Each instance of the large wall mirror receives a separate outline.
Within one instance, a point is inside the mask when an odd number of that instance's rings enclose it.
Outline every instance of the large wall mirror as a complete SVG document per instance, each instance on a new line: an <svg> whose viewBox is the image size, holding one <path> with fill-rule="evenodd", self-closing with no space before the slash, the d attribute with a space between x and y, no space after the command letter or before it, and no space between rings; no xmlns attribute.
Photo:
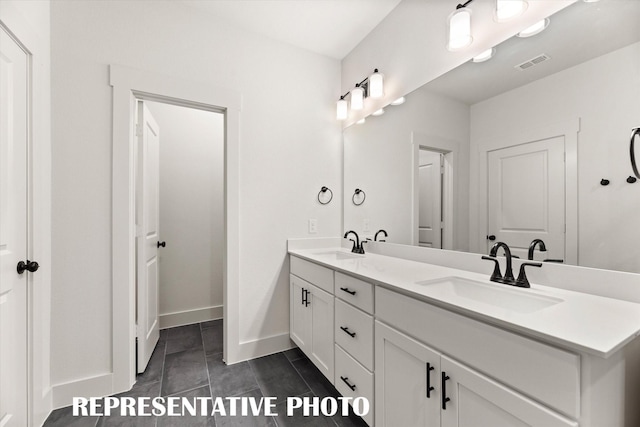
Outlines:
<svg viewBox="0 0 640 427"><path fill-rule="evenodd" d="M640 273L640 182L626 182L632 173L629 157L629 139L632 129L640 126L640 1L604 0L597 2L578 2L550 17L546 31L528 38L514 37L495 47L495 56L486 62L468 62L406 95L404 104L386 106L382 115L367 117L365 123L352 125L344 131L344 228L371 237L379 229L387 230L387 242L483 253L496 241L506 241L517 255L526 259L531 241L540 237L545 243L546 252L535 251L534 259ZM362 204L360 194L354 194L357 188L367 195Z"/></svg>

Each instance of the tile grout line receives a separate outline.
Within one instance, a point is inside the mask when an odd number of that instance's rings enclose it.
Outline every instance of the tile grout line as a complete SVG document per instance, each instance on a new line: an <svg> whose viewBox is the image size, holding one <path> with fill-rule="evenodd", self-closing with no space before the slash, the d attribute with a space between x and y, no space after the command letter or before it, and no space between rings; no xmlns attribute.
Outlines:
<svg viewBox="0 0 640 427"><path fill-rule="evenodd" d="M259 382L254 369L251 363L250 364L251 360L247 360L249 361L246 361L253 376L258 387L258 390L260 390L260 394L264 397L265 397L265 395ZM268 417L272 420L276 427L280 426L279 425L276 419L276 417Z"/></svg>

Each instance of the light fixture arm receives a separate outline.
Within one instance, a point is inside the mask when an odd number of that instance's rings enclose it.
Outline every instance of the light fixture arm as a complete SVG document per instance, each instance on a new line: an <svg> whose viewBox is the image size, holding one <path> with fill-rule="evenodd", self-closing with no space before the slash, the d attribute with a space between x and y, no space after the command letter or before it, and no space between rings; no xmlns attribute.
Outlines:
<svg viewBox="0 0 640 427"><path fill-rule="evenodd" d="M464 8L470 4L473 0L467 0L466 2L462 4L458 4L456 7L456 9L459 9Z"/></svg>

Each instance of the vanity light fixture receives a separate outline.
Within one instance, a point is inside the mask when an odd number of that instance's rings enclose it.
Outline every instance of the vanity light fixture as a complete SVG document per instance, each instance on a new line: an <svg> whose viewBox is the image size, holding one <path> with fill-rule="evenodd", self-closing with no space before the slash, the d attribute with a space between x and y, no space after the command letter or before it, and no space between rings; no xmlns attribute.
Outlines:
<svg viewBox="0 0 640 427"><path fill-rule="evenodd" d="M364 124L366 122L366 118L363 118L359 120L355 123L358 124Z"/></svg>
<svg viewBox="0 0 640 427"><path fill-rule="evenodd" d="M496 49L495 48L491 48L487 50L472 58L472 61L475 63L485 62L493 57L496 51Z"/></svg>
<svg viewBox="0 0 640 427"><path fill-rule="evenodd" d="M548 27L550 21L549 18L546 18L540 21L539 21L531 26L518 33L517 36L523 38L530 37L538 34Z"/></svg>
<svg viewBox="0 0 640 427"><path fill-rule="evenodd" d="M344 120L347 118L348 114L348 105L347 100L343 97L345 96L341 96L337 103L336 116L337 120Z"/></svg>
<svg viewBox="0 0 640 427"><path fill-rule="evenodd" d="M345 120L348 116L348 109L349 109L346 97L350 95L350 104L352 110L364 110L364 99L368 97L375 98L380 98L384 96L384 77L376 67L373 73L360 82L355 84L355 88L342 95L337 102L336 107L336 118L339 120Z"/></svg>
<svg viewBox="0 0 640 427"><path fill-rule="evenodd" d="M391 105L396 106L403 104L405 101L405 97L403 96L399 98L390 103Z"/></svg>
<svg viewBox="0 0 640 427"><path fill-rule="evenodd" d="M463 4L458 4L455 11L448 17L448 40L447 49L451 51L455 51L468 46L472 43L473 39L471 35L471 11L465 7L474 0L469 0Z"/></svg>
<svg viewBox="0 0 640 427"><path fill-rule="evenodd" d="M521 0L496 0L495 17L498 22L503 22L512 18L520 15L527 9L528 5L527 1Z"/></svg>
<svg viewBox="0 0 640 427"><path fill-rule="evenodd" d="M382 108L378 110L371 114L374 116L379 116L383 115L385 111L384 110L383 108Z"/></svg>

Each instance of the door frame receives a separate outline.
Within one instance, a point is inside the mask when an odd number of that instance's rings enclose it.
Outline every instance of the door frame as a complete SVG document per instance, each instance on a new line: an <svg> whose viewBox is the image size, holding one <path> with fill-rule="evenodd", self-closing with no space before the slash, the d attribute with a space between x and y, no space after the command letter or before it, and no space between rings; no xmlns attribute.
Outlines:
<svg viewBox="0 0 640 427"><path fill-rule="evenodd" d="M225 117L224 167L225 171L224 194L225 203L224 212L223 304L224 332L223 358L229 364L237 362L239 351L239 288L239 173L239 125L241 106L241 95L234 91L205 83L182 80L154 73L111 64L109 70L113 99L112 218L112 358L113 367L112 393L129 390L135 382L135 215L135 131L134 116L137 99L143 99L222 113Z"/></svg>
<svg viewBox="0 0 640 427"><path fill-rule="evenodd" d="M443 220L444 224L442 232L442 249L450 250L454 249L454 214L457 197L455 190L455 179L454 174L458 148L459 144L455 141L433 135L429 135L414 131L411 134L413 163L412 174L412 244L418 247L419 239L418 231L419 221L419 150L423 149L444 154L444 171L442 179L442 202Z"/></svg>
<svg viewBox="0 0 640 427"><path fill-rule="evenodd" d="M576 118L569 120L531 127L517 132L500 134L480 140L477 148L478 162L477 188L478 200L478 227L476 237L476 252L485 253L482 249L488 233L488 153L492 151L556 137L563 137L564 142L565 162L565 263L578 266L578 172L577 168L578 138L578 133L580 129L580 120ZM475 212L471 211L472 219ZM504 141L510 141L506 145Z"/></svg>

